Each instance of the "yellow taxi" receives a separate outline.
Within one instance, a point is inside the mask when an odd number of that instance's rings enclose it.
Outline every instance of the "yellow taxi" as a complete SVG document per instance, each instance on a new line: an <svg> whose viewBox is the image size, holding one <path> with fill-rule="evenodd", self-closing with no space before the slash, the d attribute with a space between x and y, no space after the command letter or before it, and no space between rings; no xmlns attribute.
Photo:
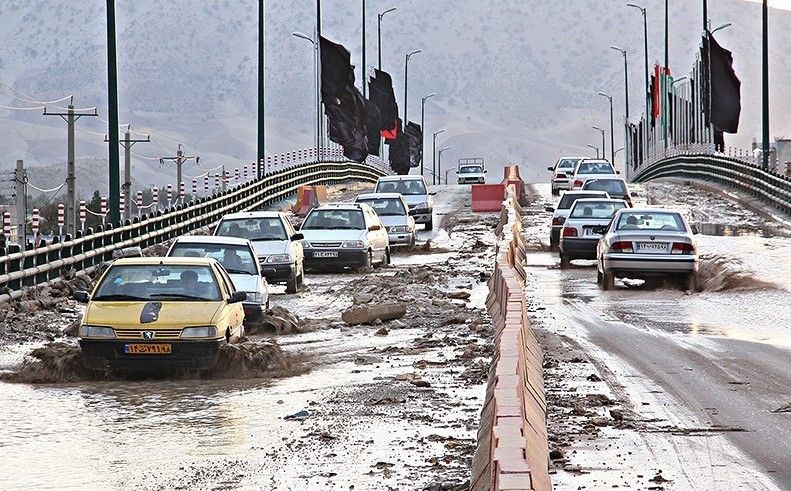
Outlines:
<svg viewBox="0 0 791 491"><path fill-rule="evenodd" d="M79 331L79 344L87 364L94 369L117 369L139 371L170 369L209 370L216 363L221 345L238 341L244 334L244 312L242 302L247 298L245 293L236 291L228 274L215 259L201 258L150 258L137 257L120 259L113 262L100 278L92 293L76 291L74 299L87 304Z"/></svg>

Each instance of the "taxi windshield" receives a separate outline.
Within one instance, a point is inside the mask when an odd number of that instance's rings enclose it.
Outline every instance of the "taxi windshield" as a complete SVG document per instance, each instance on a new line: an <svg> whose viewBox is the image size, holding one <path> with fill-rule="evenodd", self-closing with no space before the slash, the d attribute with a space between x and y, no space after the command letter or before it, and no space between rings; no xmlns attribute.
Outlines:
<svg viewBox="0 0 791 491"><path fill-rule="evenodd" d="M400 199L392 198L387 198L367 199L358 199L357 202L367 204L372 207L379 216L402 216L408 214Z"/></svg>
<svg viewBox="0 0 791 491"><path fill-rule="evenodd" d="M319 229L341 229L362 230L366 229L364 216L362 211L358 209L317 209L310 213L304 222L301 228L302 230Z"/></svg>
<svg viewBox="0 0 791 491"><path fill-rule="evenodd" d="M216 259L226 270L230 274L239 274L258 275L255 262L256 260L252 252L248 246L239 245L177 242L169 253L170 257L211 258Z"/></svg>
<svg viewBox="0 0 791 491"><path fill-rule="evenodd" d="M216 278L209 266L170 265L152 264L150 265L115 265L110 268L98 286L92 300L98 301L218 301L222 300Z"/></svg>
<svg viewBox="0 0 791 491"><path fill-rule="evenodd" d="M396 193L404 195L423 195L427 194L426 188L422 179L401 179L403 180L380 181L377 185L375 193Z"/></svg>
<svg viewBox="0 0 791 491"><path fill-rule="evenodd" d="M269 217L267 218L253 218L225 219L219 224L215 235L248 239L254 241L279 240L288 240L287 234L280 217Z"/></svg>

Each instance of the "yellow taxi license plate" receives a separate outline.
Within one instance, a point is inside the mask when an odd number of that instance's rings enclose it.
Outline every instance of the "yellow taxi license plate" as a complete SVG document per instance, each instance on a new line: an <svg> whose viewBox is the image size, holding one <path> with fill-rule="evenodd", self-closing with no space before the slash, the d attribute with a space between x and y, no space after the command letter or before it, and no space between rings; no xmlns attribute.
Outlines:
<svg viewBox="0 0 791 491"><path fill-rule="evenodd" d="M154 355L163 355L172 353L172 344L128 344L124 346L124 353L127 354Z"/></svg>

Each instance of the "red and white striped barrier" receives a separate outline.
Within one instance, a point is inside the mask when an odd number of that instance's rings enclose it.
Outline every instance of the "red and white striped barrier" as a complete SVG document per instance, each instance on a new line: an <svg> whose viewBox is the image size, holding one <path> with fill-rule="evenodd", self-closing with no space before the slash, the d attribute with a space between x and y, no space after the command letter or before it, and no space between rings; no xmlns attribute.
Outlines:
<svg viewBox="0 0 791 491"><path fill-rule="evenodd" d="M7 240L11 237L11 213L7 211L3 213L3 234Z"/></svg>
<svg viewBox="0 0 791 491"><path fill-rule="evenodd" d="M63 234L63 228L65 225L65 204L58 204L57 217L57 221L59 229L59 235L62 236Z"/></svg>
<svg viewBox="0 0 791 491"><path fill-rule="evenodd" d="M80 226L82 232L84 232L85 228L85 224L87 217L87 211L86 202L82 199L79 203L79 216L81 227Z"/></svg>

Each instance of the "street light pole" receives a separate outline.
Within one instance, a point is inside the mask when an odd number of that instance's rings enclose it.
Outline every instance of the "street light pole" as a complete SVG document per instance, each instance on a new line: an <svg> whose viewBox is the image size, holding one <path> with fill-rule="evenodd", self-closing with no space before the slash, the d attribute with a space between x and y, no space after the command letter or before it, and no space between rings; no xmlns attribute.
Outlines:
<svg viewBox="0 0 791 491"><path fill-rule="evenodd" d="M378 14L378 27L377 31L378 35L378 68L381 72L382 66L381 31L381 23L384 16L388 13L397 10L394 6Z"/></svg>
<svg viewBox="0 0 791 491"><path fill-rule="evenodd" d="M257 151L256 174L258 178L262 178L265 172L265 112L264 89L264 56L265 52L264 48L265 44L264 34L265 30L265 0L259 0L258 10L258 43L257 98Z"/></svg>
<svg viewBox="0 0 791 491"><path fill-rule="evenodd" d="M320 128L321 120L321 109L320 88L320 84L318 68L318 43L317 39L313 39L301 32L296 31L291 34L298 38L306 40L312 44L314 53L314 86L316 109L315 145L317 162L321 162L321 132Z"/></svg>
<svg viewBox="0 0 791 491"><path fill-rule="evenodd" d="M605 138L605 130L597 126L592 126L592 128L601 132L602 147L602 153L606 153Z"/></svg>
<svg viewBox="0 0 791 491"><path fill-rule="evenodd" d="M424 174L424 154L423 147L424 149L425 129L425 106L426 100L432 97L436 96L436 93L431 93L421 98L421 130L422 134L421 145L421 176L425 175Z"/></svg>
<svg viewBox="0 0 791 491"><path fill-rule="evenodd" d="M437 184L436 179L437 168L436 149L436 136L446 131L445 129L441 129L433 133L433 141L432 152L433 156L432 173L432 184Z"/></svg>
<svg viewBox="0 0 791 491"><path fill-rule="evenodd" d="M597 146L589 144L587 144L587 148L588 147L595 150L596 152L596 157L598 160L599 156L599 149Z"/></svg>
<svg viewBox="0 0 791 491"><path fill-rule="evenodd" d="M768 48L768 0L763 0L762 13L762 131L763 169L768 171L769 165L769 158L770 146L769 137L770 133L769 104L769 69L768 65L769 61Z"/></svg>
<svg viewBox="0 0 791 491"><path fill-rule="evenodd" d="M650 115L650 110L649 95L650 91L649 78L649 67L648 48L647 17L646 8L630 3L626 5L635 8L641 11L643 17L644 31L644 42L645 64L645 97L646 109L645 116L647 122Z"/></svg>
<svg viewBox="0 0 791 491"><path fill-rule="evenodd" d="M629 94L628 73L628 69L627 52L626 50L616 46L611 46L610 48L621 53L623 55L624 63L625 89L625 116L627 123L630 115L629 108Z"/></svg>
<svg viewBox="0 0 791 491"><path fill-rule="evenodd" d="M451 148L450 146L446 146L438 150L438 169L441 173L441 157L443 152ZM448 180L447 176L448 168L445 173L445 184L448 185ZM441 185L441 180L440 183Z"/></svg>
<svg viewBox="0 0 791 491"><path fill-rule="evenodd" d="M367 83L366 76L367 69L366 62L366 1L362 0L362 81L363 89L362 94L365 99L366 95L366 87Z"/></svg>
<svg viewBox="0 0 791 491"><path fill-rule="evenodd" d="M610 130L611 142L611 155L613 166L614 164L614 124L613 105L613 101L612 96L599 91L599 95L605 97L609 100L610 110L610 118L611 126ZM605 152L603 147L602 153L604 157Z"/></svg>
<svg viewBox="0 0 791 491"><path fill-rule="evenodd" d="M403 127L405 128L408 122L408 111L407 113L408 105L408 66L410 58L414 55L422 52L422 49L418 49L406 54L405 58L404 87L404 110Z"/></svg>

